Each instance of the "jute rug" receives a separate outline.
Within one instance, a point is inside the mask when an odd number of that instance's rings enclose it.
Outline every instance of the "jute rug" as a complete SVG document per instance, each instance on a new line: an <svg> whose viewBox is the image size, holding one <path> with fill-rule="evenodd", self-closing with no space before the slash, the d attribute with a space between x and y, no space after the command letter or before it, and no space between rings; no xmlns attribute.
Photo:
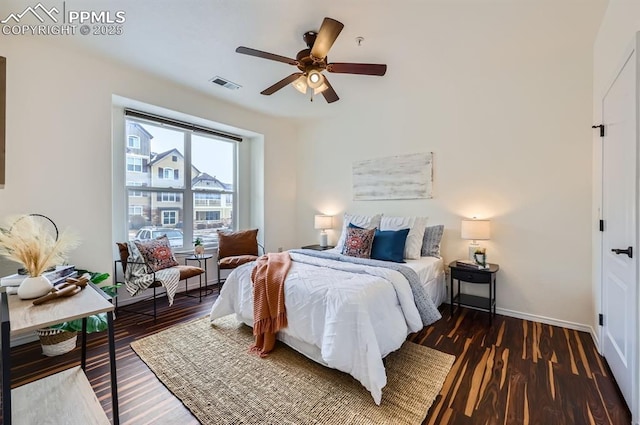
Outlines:
<svg viewBox="0 0 640 425"><path fill-rule="evenodd" d="M319 365L280 342L269 356L263 359L248 353L248 348L253 340L251 328L236 321L234 316L227 316L211 324L208 317L180 325L131 343L132 347L169 390L173 392L203 424L420 424L437 396L454 361L454 356L406 341L401 349L387 356L385 361L388 383L384 389L381 405L377 407L368 391L348 374Z"/></svg>

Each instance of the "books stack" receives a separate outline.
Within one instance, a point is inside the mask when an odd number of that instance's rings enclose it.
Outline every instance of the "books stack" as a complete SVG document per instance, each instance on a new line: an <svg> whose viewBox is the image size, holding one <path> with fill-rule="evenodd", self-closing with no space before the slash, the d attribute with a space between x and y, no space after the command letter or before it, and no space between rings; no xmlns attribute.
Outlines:
<svg viewBox="0 0 640 425"><path fill-rule="evenodd" d="M43 273L44 276L47 277L52 284L55 285L64 281L69 277L74 277L77 273L74 265L65 265L61 266L56 266L56 269L50 272ZM13 274L14 275L7 276L0 279L0 286L6 287L11 286L19 286L26 277L28 277L27 275Z"/></svg>
<svg viewBox="0 0 640 425"><path fill-rule="evenodd" d="M484 266L484 267L470 260L458 260L457 259L456 264L457 267L461 267L478 270L484 270L489 269L489 265Z"/></svg>

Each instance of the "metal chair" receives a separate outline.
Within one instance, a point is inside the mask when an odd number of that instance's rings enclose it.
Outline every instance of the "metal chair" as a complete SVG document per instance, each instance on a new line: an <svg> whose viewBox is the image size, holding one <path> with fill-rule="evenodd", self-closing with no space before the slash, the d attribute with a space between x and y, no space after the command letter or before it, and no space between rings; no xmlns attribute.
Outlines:
<svg viewBox="0 0 640 425"><path fill-rule="evenodd" d="M124 275L128 262L129 251L127 243L116 243L119 249L120 259L114 261L114 283L124 283ZM118 296L115 297L115 302L116 310L129 312L131 313L153 317L155 322L157 315L157 307L156 302L158 294L156 288L160 287L161 283L155 279L155 271L154 274L154 279L152 284L147 289L153 289L153 296L143 300L153 299L153 314L146 313L129 309L125 309L118 306ZM172 266L178 269L180 273L179 280L184 280L201 275L205 270L199 267L183 265ZM120 269L122 271L122 275L118 274ZM139 265L144 263L135 263ZM121 280L118 279L122 276Z"/></svg>

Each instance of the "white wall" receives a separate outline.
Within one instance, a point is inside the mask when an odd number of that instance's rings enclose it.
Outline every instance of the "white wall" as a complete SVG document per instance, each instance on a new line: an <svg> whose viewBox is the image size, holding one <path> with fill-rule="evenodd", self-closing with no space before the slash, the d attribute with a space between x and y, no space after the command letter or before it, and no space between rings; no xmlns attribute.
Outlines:
<svg viewBox="0 0 640 425"><path fill-rule="evenodd" d="M593 119L594 123L600 124L602 120L602 100L603 96L613 80L615 73L622 64L623 56L631 44L636 32L640 30L640 2L633 0L610 0L594 45L593 67L594 71L593 92ZM595 219L599 219L599 210L601 203L602 185L601 187L602 171L601 167L602 159L601 141L597 134L593 136L593 199L592 214ZM601 304L601 234L593 231L593 250L592 255L593 263L593 296L596 313L592 319L597 324L597 317ZM640 402L640 396L636 395L636 400L631 401L633 423L639 424L640 413L638 409ZM639 349L636 345L636 357Z"/></svg>
<svg viewBox="0 0 640 425"><path fill-rule="evenodd" d="M492 239L486 242L490 262L499 263L497 308L567 322L581 327L592 324L593 311L591 288L591 159L592 45L600 18L596 12L583 16L579 7L560 9L553 16L538 11L534 4L501 2L481 5L429 5L423 13L406 13L407 46L399 46L386 76L374 81L367 79L367 89L360 92L357 109L343 110L332 119L307 121L301 126L298 180L298 244L315 243L319 236L312 226L314 213L340 214L346 212L428 216L430 224L445 224L443 255L447 262L466 256L467 242L460 239L460 218L473 216L492 219ZM351 165L355 160L434 151L434 198L430 200L352 202ZM336 242L340 226L338 222L329 238ZM342 84L361 84L356 76L345 82L342 76ZM340 95L336 75L329 77Z"/></svg>
<svg viewBox="0 0 640 425"><path fill-rule="evenodd" d="M295 127L286 120L273 118L232 105L153 76L59 44L55 41L25 37L3 37L0 54L7 57L7 176L5 189L0 190L0 217L18 213L40 212L50 217L62 228L69 228L82 237L82 246L71 254L70 262L95 271L111 271L115 252L112 239L112 199L111 192L112 170L112 95L117 95L255 132L264 135L264 165L264 198L270 200L264 207L264 240L269 249L293 245L295 238L290 222L294 222L295 170L283 166L273 158L291 164L295 157ZM257 222L257 217L250 217L251 223Z"/></svg>

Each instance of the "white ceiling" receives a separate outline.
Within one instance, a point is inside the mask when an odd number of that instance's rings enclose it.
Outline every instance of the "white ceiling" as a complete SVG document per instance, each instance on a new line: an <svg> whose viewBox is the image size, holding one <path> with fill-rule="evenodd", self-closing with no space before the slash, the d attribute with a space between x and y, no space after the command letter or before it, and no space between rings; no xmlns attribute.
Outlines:
<svg viewBox="0 0 640 425"><path fill-rule="evenodd" d="M361 101L382 101L389 96L399 96L414 86L421 67L447 66L446 57L455 57L456 52L442 52L442 46L458 46L460 55L475 56L482 61L482 48L491 49L499 39L502 48L506 45L534 51L553 47L559 38L593 41L606 5L606 0L471 0L375 1L353 0L339 1L261 0L110 0L66 0L66 10L125 10L126 18L121 36L87 36L57 37L55 42L71 44L237 104L273 115L298 118L324 116L355 108ZM318 29L325 15L341 21L346 26L329 53L329 62L388 63L388 73L382 77L327 74L341 100L329 105L321 95L313 102L289 86L270 96L262 96L259 92L298 69L293 66L235 53L235 48L241 45L294 58L297 52L306 47L301 37L305 31ZM0 10L3 19L9 12L18 12L38 1L3 0ZM233 91L214 85L208 81L216 74L241 85L242 89ZM62 1L41 1L46 6L60 6ZM366 38L359 48L355 39L358 35ZM465 50L464 45L475 46L473 51Z"/></svg>

